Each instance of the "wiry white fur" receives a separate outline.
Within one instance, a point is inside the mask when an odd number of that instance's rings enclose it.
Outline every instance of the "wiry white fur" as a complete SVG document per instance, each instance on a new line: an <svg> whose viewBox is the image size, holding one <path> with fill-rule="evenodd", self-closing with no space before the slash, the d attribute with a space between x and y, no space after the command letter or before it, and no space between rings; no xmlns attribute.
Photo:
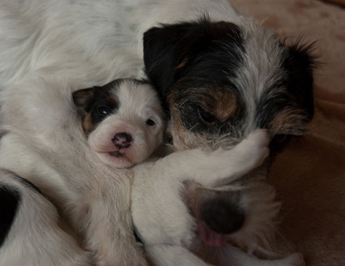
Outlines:
<svg viewBox="0 0 345 266"><path fill-rule="evenodd" d="M229 21L244 27L248 30L248 36L254 38L253 42L263 42L266 38L266 33L260 36L262 30L249 19L238 14L227 0L210 1L206 0L192 0L188 1L180 0L131 0L127 1L115 0L90 1L84 0L75 1L63 0L59 1L49 0L15 0L0 2L0 31L1 43L0 59L3 63L0 67L0 79L2 88L8 88L23 78L26 74L43 67L57 65L73 71L80 69L78 65L88 66L93 70L83 74L98 84L104 84L114 79L129 77L139 78L144 75L142 58L143 54L142 42L143 34L148 29L161 23L174 23L199 19L206 15L213 21ZM263 52L268 51L273 47L269 44L263 47ZM260 31L256 39L256 30Z"/></svg>
<svg viewBox="0 0 345 266"><path fill-rule="evenodd" d="M255 120L257 113L257 107L258 103L263 97L266 99L272 97L280 92L279 88L272 89L273 87L284 75L281 65L285 50L279 45L279 40L277 34L271 30L263 28L258 25L251 23L248 21L244 23L243 32L245 41L244 44L246 53L244 55L243 66L236 72L237 76L233 81L235 85L243 95L242 99L246 102L245 105L247 114L246 119L246 123L243 124L244 129L245 135L255 129Z"/></svg>

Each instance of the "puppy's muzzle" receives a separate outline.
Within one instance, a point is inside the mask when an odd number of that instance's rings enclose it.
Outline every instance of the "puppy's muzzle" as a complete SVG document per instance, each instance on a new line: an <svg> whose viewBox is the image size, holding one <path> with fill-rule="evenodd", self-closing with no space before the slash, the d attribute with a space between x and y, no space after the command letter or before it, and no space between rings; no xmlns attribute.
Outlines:
<svg viewBox="0 0 345 266"><path fill-rule="evenodd" d="M229 202L224 201L220 200L215 200L207 203L205 205L201 211L200 217L209 228L215 232L219 234L227 235L235 232L241 228L244 222L245 218L244 212L237 206Z"/></svg>
<svg viewBox="0 0 345 266"><path fill-rule="evenodd" d="M197 213L197 218L204 222L207 227L213 231L219 234L226 235L233 233L239 230L243 225L245 221L245 213L239 204L241 197L242 191L219 191L202 188L195 189L195 197L197 205L195 210Z"/></svg>
<svg viewBox="0 0 345 266"><path fill-rule="evenodd" d="M123 149L127 148L131 145L132 139L131 135L127 133L123 132L119 133L116 133L113 139L112 140L113 144L119 149Z"/></svg>

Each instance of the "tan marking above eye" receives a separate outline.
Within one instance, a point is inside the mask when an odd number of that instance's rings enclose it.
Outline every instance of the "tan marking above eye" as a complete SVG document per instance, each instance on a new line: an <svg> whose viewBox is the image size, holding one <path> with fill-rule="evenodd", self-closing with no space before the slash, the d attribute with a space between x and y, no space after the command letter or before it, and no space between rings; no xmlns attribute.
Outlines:
<svg viewBox="0 0 345 266"><path fill-rule="evenodd" d="M212 115L220 122L224 122L231 118L235 113L238 108L238 101L236 96L230 89L225 91L210 87L211 88L191 88L183 92L183 100L186 102L190 102L201 107L204 111ZM172 93L168 98L168 101L171 107L175 105L175 97ZM180 93L176 92L176 96Z"/></svg>
<svg viewBox="0 0 345 266"><path fill-rule="evenodd" d="M95 126L92 122L91 117L91 113L88 113L84 119L82 123L82 127L85 134L86 135L87 135L93 130Z"/></svg>
<svg viewBox="0 0 345 266"><path fill-rule="evenodd" d="M178 69L182 68L183 67L187 64L188 60L188 58L185 58L176 68L175 66L175 70Z"/></svg>
<svg viewBox="0 0 345 266"><path fill-rule="evenodd" d="M236 111L238 108L238 104L236 96L232 93L228 92L230 93L218 93L218 95L215 95L216 103L216 110L215 114L217 118L220 122L224 122L233 116Z"/></svg>
<svg viewBox="0 0 345 266"><path fill-rule="evenodd" d="M200 105L204 110L213 115L214 115L217 120L221 122L224 122L231 118L234 114L238 108L238 106L237 97L232 92L228 91L225 92L217 90L215 90L209 89L205 92L210 95L213 100L211 102L208 97L199 97Z"/></svg>

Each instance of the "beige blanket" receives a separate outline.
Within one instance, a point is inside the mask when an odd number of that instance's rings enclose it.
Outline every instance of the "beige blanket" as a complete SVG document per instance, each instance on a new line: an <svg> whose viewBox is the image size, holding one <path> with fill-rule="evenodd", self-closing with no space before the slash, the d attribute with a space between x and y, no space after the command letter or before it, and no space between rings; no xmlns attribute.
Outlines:
<svg viewBox="0 0 345 266"><path fill-rule="evenodd" d="M270 182L276 186L278 197L283 203L278 231L277 242L280 252L299 251L305 255L307 265L319 266L345 265L345 9L338 6L314 0L230 0L241 12L254 18L268 27L275 28L282 37L291 36L297 37L303 34L305 42L317 40L315 52L320 55L323 63L315 75L316 80L315 91L315 116L311 125L311 132L307 136L292 143L276 160L270 172Z"/></svg>

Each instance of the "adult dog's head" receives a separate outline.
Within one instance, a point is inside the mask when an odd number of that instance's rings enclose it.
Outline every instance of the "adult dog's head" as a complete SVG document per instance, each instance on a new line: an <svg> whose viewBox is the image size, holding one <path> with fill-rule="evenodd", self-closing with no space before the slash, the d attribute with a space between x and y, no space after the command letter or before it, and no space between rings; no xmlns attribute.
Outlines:
<svg viewBox="0 0 345 266"><path fill-rule="evenodd" d="M271 151L273 155L286 144L289 137L303 135L307 124L313 116L313 75L314 58L310 55L311 45L304 46L299 44L288 46L281 42L276 34L245 20L238 24L227 22L210 22L207 18L202 20L152 28L144 34L144 59L147 73L151 81L158 90L170 116L168 129L171 134L173 147L177 150L205 147L213 149L218 147L231 146L241 140L256 128L267 128L271 138ZM232 240L239 243L241 238L253 240L268 228L272 219L277 209L277 205L273 204L272 190L267 189L267 185L259 185L264 176L257 171L239 181L242 186L245 182L246 189L235 192L237 196L215 196L214 204L209 206L220 206L221 197L227 202L219 212L209 207L212 216L232 217L223 213L240 213L244 218L234 232L229 232L234 236ZM229 233L225 228L221 218L210 222L206 222L209 228L219 233ZM217 195L203 191L203 195L209 194ZM253 191L250 186L255 183ZM258 223L258 219L262 225L262 229ZM239 211L229 210L235 208ZM208 216L206 211L204 218Z"/></svg>

